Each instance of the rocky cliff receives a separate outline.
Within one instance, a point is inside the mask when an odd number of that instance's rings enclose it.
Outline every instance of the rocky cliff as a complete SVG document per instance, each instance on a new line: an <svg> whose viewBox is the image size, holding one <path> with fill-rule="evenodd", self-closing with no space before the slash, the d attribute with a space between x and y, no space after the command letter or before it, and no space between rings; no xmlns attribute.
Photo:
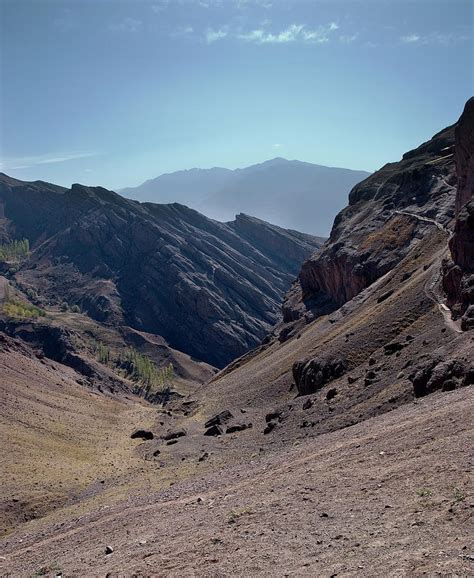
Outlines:
<svg viewBox="0 0 474 578"><path fill-rule="evenodd" d="M451 259L444 263L443 285L448 298L448 304L452 311L455 319L461 317L461 328L468 329L474 327L474 176L474 97L467 102L455 132L456 139L455 154L458 186L456 196L456 219L454 232L449 244L451 255Z"/></svg>
<svg viewBox="0 0 474 578"><path fill-rule="evenodd" d="M304 263L296 282L287 296L283 308L285 322L290 322L305 316L309 319L336 309L388 272L417 244L427 231L436 227L447 232L447 228L455 213L455 187L456 181L454 157L454 127L449 127L437 134L429 141L404 155L401 161L388 164L353 188L349 196L349 205L337 215L328 241L323 248L315 253Z"/></svg>
<svg viewBox="0 0 474 578"><path fill-rule="evenodd" d="M28 238L33 250L14 277L23 289L34 289L45 302L76 304L94 319L113 325L128 325L136 329L163 336L174 348L221 367L257 344L279 318L280 303L302 263L321 243L321 239L286 230L245 215L239 215L234 222L224 224L207 218L197 212L179 204L162 205L137 203L105 189L74 185L69 190L40 182L26 183L4 176L0 180L0 204L5 216L2 223L3 239Z"/></svg>

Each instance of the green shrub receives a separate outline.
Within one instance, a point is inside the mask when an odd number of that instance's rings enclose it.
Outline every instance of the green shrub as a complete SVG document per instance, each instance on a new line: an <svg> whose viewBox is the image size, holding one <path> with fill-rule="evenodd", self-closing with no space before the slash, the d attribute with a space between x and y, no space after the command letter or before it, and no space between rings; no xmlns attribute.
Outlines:
<svg viewBox="0 0 474 578"><path fill-rule="evenodd" d="M70 308L70 310L71 312L76 313L80 313L80 309L78 305L76 304L74 305Z"/></svg>

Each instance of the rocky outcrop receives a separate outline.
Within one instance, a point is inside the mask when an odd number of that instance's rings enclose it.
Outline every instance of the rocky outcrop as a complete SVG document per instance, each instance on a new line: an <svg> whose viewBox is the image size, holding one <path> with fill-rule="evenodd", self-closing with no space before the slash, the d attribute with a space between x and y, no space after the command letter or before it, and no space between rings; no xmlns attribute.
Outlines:
<svg viewBox="0 0 474 578"><path fill-rule="evenodd" d="M450 391L463 386L472 385L474 382L474 364L470 361L459 359L452 359L445 361L437 357L426 356L409 376L409 378L413 385L415 397L421 397L427 395L437 390Z"/></svg>
<svg viewBox="0 0 474 578"><path fill-rule="evenodd" d="M321 250L316 251L303 265L298 278L286 298L283 307L284 320L288 323L308 314L310 319L338 308L393 268L420 240L427 232L436 228L446 228L454 215L454 198L456 179L453 153L454 149L454 127L449 127L416 149L405 154L400 162L388 164L353 188L349 196L349 205L337 215L328 241Z"/></svg>
<svg viewBox="0 0 474 578"><path fill-rule="evenodd" d="M307 360L295 362L292 369L294 380L300 395L307 395L316 391L328 383L342 376L345 372L347 368L347 364L345 360L341 358L328 358L324 359L318 358L314 358Z"/></svg>
<svg viewBox="0 0 474 578"><path fill-rule="evenodd" d="M474 327L474 176L474 98L470 98L466 105L455 132L456 140L456 165L458 184L456 196L456 220L454 232L449 244L451 255L451 260L444 263L443 285L447 296L448 305L452 310L454 319L461 317L461 328L467 330Z"/></svg>
<svg viewBox="0 0 474 578"><path fill-rule="evenodd" d="M220 367L257 345L279 318L281 301L302 263L321 243L320 239L283 229L241 214L232 223L218 223L180 204L160 205L130 201L104 188L74 185L69 190L42 182L26 183L0 175L0 199L7 221L6 231L10 238L29 238L33 251L16 275L16 281L25 289L32 288L48 302L76 304L96 320L112 325L127 325L138 330L163 336L172 347Z"/></svg>

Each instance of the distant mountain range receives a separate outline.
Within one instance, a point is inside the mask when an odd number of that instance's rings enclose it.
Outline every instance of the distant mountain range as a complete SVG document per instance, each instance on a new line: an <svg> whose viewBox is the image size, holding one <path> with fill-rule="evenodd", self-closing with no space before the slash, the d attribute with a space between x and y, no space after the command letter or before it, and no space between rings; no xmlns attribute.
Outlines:
<svg viewBox="0 0 474 578"><path fill-rule="evenodd" d="M242 211L283 227L322 236L328 236L335 215L346 205L349 192L353 186L369 176L369 172L322 166L305 162L276 158L262 163L235 170L217 167L209 169L196 168L165 174L149 180L137 187L121 189L120 194L132 199L161 203L178 202L193 208L214 219L221 221L229 221Z"/></svg>

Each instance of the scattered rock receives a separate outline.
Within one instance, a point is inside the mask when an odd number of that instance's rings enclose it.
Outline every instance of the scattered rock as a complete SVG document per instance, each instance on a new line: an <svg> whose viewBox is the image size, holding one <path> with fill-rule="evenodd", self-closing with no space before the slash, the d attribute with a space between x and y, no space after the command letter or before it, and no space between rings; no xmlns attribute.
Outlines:
<svg viewBox="0 0 474 578"><path fill-rule="evenodd" d="M108 555L112 554L114 551L114 549L110 546L106 546L105 550L105 554Z"/></svg>
<svg viewBox="0 0 474 578"><path fill-rule="evenodd" d="M303 403L302 409L305 410L310 409L313 405L313 401L309 398Z"/></svg>
<svg viewBox="0 0 474 578"><path fill-rule="evenodd" d="M228 410L225 410L215 415L206 421L204 425L205 428L211 428L212 426L219 425L223 425L233 417L232 413Z"/></svg>
<svg viewBox="0 0 474 578"><path fill-rule="evenodd" d="M337 394L338 393L336 388L332 388L328 390L326 394L326 398L328 401L334 398Z"/></svg>
<svg viewBox="0 0 474 578"><path fill-rule="evenodd" d="M229 434L247 429L252 427L252 426L251 422L247 424L243 423L241 424L237 424L230 426L226 429L226 434Z"/></svg>
<svg viewBox="0 0 474 578"><path fill-rule="evenodd" d="M382 294L377 300L377 303L380 303L384 301L390 297L394 292L394 291L395 290L391 289Z"/></svg>
<svg viewBox="0 0 474 578"><path fill-rule="evenodd" d="M280 410L274 410L274 411L267 414L265 418L266 422L268 423L272 421L278 419L280 422L281 420L282 411Z"/></svg>
<svg viewBox="0 0 474 578"><path fill-rule="evenodd" d="M276 426L275 422L269 421L271 422L268 422L263 432L265 435L270 433L275 427Z"/></svg>
<svg viewBox="0 0 474 578"><path fill-rule="evenodd" d="M151 440L154 438L154 434L152 432L144 430L136 430L136 431L132 433L130 437L133 439L136 439Z"/></svg>
<svg viewBox="0 0 474 578"><path fill-rule="evenodd" d="M400 351L404 348L404 344L401 343L397 341L385 345L384 347L384 351L385 355L392 355L392 354Z"/></svg>
<svg viewBox="0 0 474 578"><path fill-rule="evenodd" d="M346 361L341 358L332 357L328 358L315 358L308 360L294 362L292 370L294 379L300 395L307 395L313 393L331 381L341 376L345 373L347 366Z"/></svg>
<svg viewBox="0 0 474 578"><path fill-rule="evenodd" d="M205 461L204 460L208 458L209 454L206 452L205 452L199 457L198 461L201 462Z"/></svg>
<svg viewBox="0 0 474 578"><path fill-rule="evenodd" d="M303 421L300 427L300 428L304 428L313 427L315 426L315 422L311 421L311 422L304 420L306 421Z"/></svg>
<svg viewBox="0 0 474 578"><path fill-rule="evenodd" d="M213 437L219 436L223 434L223 431L219 425L213 425L207 429L204 433L205 436L215 436Z"/></svg>
<svg viewBox="0 0 474 578"><path fill-rule="evenodd" d="M186 430L182 429L178 430L169 432L162 436L162 439L166 441L167 440L176 440L176 439L187 435L187 434Z"/></svg>
<svg viewBox="0 0 474 578"><path fill-rule="evenodd" d="M458 387L474 384L474 364L455 359L444 362L437 358L430 357L417 366L414 370L408 377L413 384L414 392L416 397L421 397L440 389L446 391L450 391Z"/></svg>
<svg viewBox="0 0 474 578"><path fill-rule="evenodd" d="M161 453L159 449L155 450L153 453L153 457L157 457Z"/></svg>

